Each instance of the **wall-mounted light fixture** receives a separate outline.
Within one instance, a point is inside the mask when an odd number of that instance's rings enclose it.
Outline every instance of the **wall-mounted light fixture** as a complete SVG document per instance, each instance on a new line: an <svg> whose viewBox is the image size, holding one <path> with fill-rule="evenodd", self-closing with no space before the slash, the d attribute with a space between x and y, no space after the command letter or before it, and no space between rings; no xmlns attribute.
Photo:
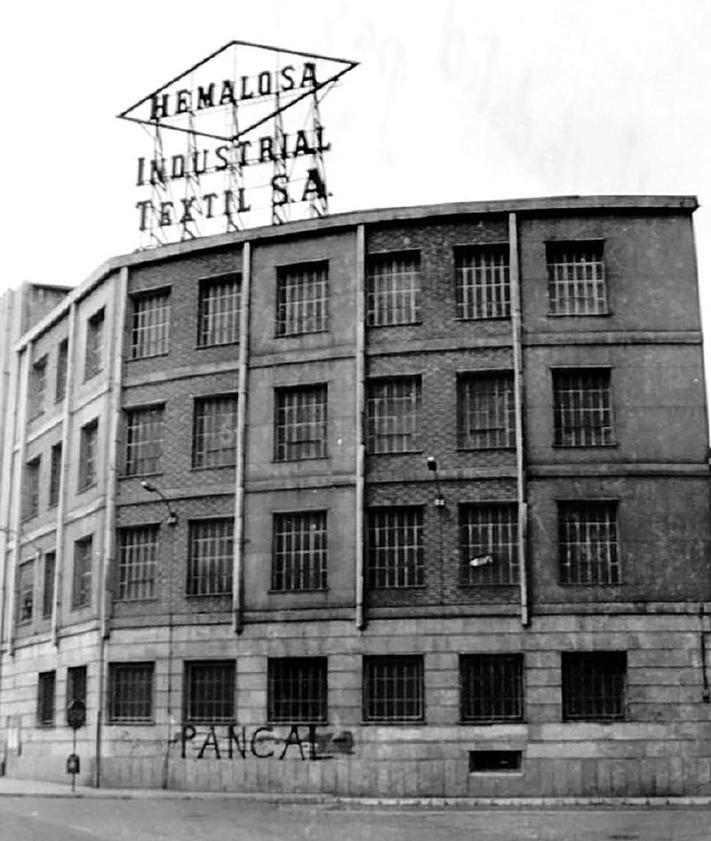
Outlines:
<svg viewBox="0 0 711 841"><path fill-rule="evenodd" d="M148 481L145 480L140 482L143 489L150 493L155 493L167 507L168 515L166 519L166 523L171 526L177 525L178 520L178 516L163 493L154 485Z"/></svg>
<svg viewBox="0 0 711 841"><path fill-rule="evenodd" d="M437 459L431 456L426 459L428 469L433 472L436 484L436 496L434 501L435 507L443 508L445 505L445 500L443 495L438 472Z"/></svg>

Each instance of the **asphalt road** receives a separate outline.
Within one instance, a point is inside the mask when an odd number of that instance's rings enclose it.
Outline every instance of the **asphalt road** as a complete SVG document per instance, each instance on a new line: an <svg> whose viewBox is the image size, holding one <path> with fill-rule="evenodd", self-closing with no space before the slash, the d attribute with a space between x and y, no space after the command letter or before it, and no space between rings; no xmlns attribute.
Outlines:
<svg viewBox="0 0 711 841"><path fill-rule="evenodd" d="M452 809L437 811L409 810L335 809L331 807L217 799L161 800L76 799L29 797L1 797L0 802L0 841L372 841L545 841L711 841L711 812L710 808L525 810L485 809L470 811Z"/></svg>

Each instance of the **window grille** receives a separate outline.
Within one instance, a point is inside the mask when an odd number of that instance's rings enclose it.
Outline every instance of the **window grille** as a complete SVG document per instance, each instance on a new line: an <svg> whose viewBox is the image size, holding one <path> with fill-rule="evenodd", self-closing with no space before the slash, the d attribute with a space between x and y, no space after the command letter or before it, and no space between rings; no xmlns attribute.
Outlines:
<svg viewBox="0 0 711 841"><path fill-rule="evenodd" d="M229 661L191 661L185 663L184 688L184 720L188 723L214 723L234 721L235 715L234 695L235 689L235 661Z"/></svg>
<svg viewBox="0 0 711 841"><path fill-rule="evenodd" d="M102 354L103 346L104 309L102 308L87 320L85 355L85 381L96 375L102 370L103 364Z"/></svg>
<svg viewBox="0 0 711 841"><path fill-rule="evenodd" d="M56 374L55 385L55 399L57 402L64 399L66 392L66 386L68 362L68 339L62 339L58 345Z"/></svg>
<svg viewBox="0 0 711 841"><path fill-rule="evenodd" d="M198 344L201 347L233 343L239 341L239 329L241 298L241 275L231 274L202 280L200 286Z"/></svg>
<svg viewBox="0 0 711 841"><path fill-rule="evenodd" d="M189 545L187 595L192 596L223 595L232 593L233 537L233 519L217 519L191 522L189 526Z"/></svg>
<svg viewBox="0 0 711 841"><path fill-rule="evenodd" d="M424 559L423 512L421 508L410 507L389 509L371 510L368 515L368 586L374 588L423 586L424 582Z"/></svg>
<svg viewBox="0 0 711 841"><path fill-rule="evenodd" d="M30 623L33 617L34 597L34 562L27 562L20 565L18 569L18 583L17 588L18 604L17 619L18 623Z"/></svg>
<svg viewBox="0 0 711 841"><path fill-rule="evenodd" d="M39 509L39 499L40 477L41 458L37 457L26 463L24 480L22 514L24 520L37 516Z"/></svg>
<svg viewBox="0 0 711 841"><path fill-rule="evenodd" d="M274 515L272 586L274 590L285 591L298 591L324 589L327 583L327 542L326 511L308 511Z"/></svg>
<svg viewBox="0 0 711 841"><path fill-rule="evenodd" d="M164 410L163 405L126 411L126 475L142 475L155 473L159 471L163 442Z"/></svg>
<svg viewBox="0 0 711 841"><path fill-rule="evenodd" d="M238 402L235 396L201 398L195 401L193 432L193 467L234 466L236 462L237 407Z"/></svg>
<svg viewBox="0 0 711 841"><path fill-rule="evenodd" d="M461 721L469 723L484 723L504 721L523 721L523 657L517 654L492 654L480 655L460 655L461 709Z"/></svg>
<svg viewBox="0 0 711 841"><path fill-rule="evenodd" d="M91 586L93 543L92 536L75 541L72 587L72 608L77 608L88 606L91 600Z"/></svg>
<svg viewBox="0 0 711 841"><path fill-rule="evenodd" d="M170 293L167 289L158 292L134 297L131 339L131 357L135 359L167 354L169 350L170 330Z"/></svg>
<svg viewBox="0 0 711 841"><path fill-rule="evenodd" d="M47 357L46 355L34 362L30 371L29 384L28 406L29 420L31 421L43 414L46 388L46 379Z"/></svg>
<svg viewBox="0 0 711 841"><path fill-rule="evenodd" d="M157 551L159 528L154 525L121 529L120 535L119 582L118 599L123 600L140 600L154 598L157 569Z"/></svg>
<svg viewBox="0 0 711 841"><path fill-rule="evenodd" d="M61 484L62 456L62 443L60 442L52 446L50 454L50 473L49 496L49 508L54 507L58 504Z"/></svg>
<svg viewBox="0 0 711 841"><path fill-rule="evenodd" d="M37 715L38 724L45 726L53 725L55 721L55 687L56 681L55 671L47 671L49 672L39 673L38 678Z"/></svg>
<svg viewBox="0 0 711 841"><path fill-rule="evenodd" d="M458 250L455 253L456 302L457 317L463 319L490 319L510 317L510 296L508 247L484 246L475 248Z"/></svg>
<svg viewBox="0 0 711 841"><path fill-rule="evenodd" d="M368 260L367 275L367 325L372 326L386 326L415 323L420 320L421 296L420 253L403 253L373 256Z"/></svg>
<svg viewBox="0 0 711 841"><path fill-rule="evenodd" d="M518 583L519 577L518 546L518 522L517 505L508 503L489 503L462 506L460 510L460 547L462 568L462 585L508 585Z"/></svg>
<svg viewBox="0 0 711 841"><path fill-rule="evenodd" d="M365 657L363 664L363 721L368 722L395 723L406 723L424 720L424 677L423 658L419 654L410 656L383 656Z"/></svg>
<svg viewBox="0 0 711 841"><path fill-rule="evenodd" d="M109 663L108 700L108 723L151 723L153 714L153 684L154 664L149 662L137 663Z"/></svg>
<svg viewBox="0 0 711 841"><path fill-rule="evenodd" d="M552 315L597 315L608 314L608 305L602 242L576 243L548 243L547 250L549 297L549 310Z"/></svg>
<svg viewBox="0 0 711 841"><path fill-rule="evenodd" d="M560 502L558 507L559 523L559 551L561 583L590 585L601 584L620 584L621 579L618 549L617 518L617 503L613 501Z"/></svg>
<svg viewBox="0 0 711 841"><path fill-rule="evenodd" d="M311 658L270 658L268 662L268 721L274 723L327 723L327 657L313 657Z"/></svg>
<svg viewBox="0 0 711 841"><path fill-rule="evenodd" d="M275 460L286 461L327 457L327 386L314 386L277 389L275 395Z"/></svg>
<svg viewBox="0 0 711 841"><path fill-rule="evenodd" d="M573 447L589 447L610 445L614 443L610 387L610 369L571 369L553 371L554 411L554 444L558 446Z"/></svg>
<svg viewBox="0 0 711 841"><path fill-rule="evenodd" d="M87 690L87 666L76 666L67 669L66 702L66 707L69 707L73 701L80 701L86 704Z"/></svg>
<svg viewBox="0 0 711 841"><path fill-rule="evenodd" d="M614 651L577 653L567 652L562 653L562 697L563 721L598 721L625 720L625 708L627 659L626 652Z"/></svg>
<svg viewBox="0 0 711 841"><path fill-rule="evenodd" d="M98 428L98 420L94 420L81 428L80 439L79 477L78 488L80 492L90 487L96 483L96 463Z"/></svg>
<svg viewBox="0 0 711 841"><path fill-rule="evenodd" d="M370 453L395 453L412 451L420 448L419 434L421 398L421 377L403 377L384 380L375 380L368 383L367 404L367 446Z"/></svg>
<svg viewBox="0 0 711 841"><path fill-rule="evenodd" d="M276 336L287 336L324 331L328 329L328 263L321 263L280 268L277 272L277 301Z"/></svg>
<svg viewBox="0 0 711 841"><path fill-rule="evenodd" d="M56 557L55 552L47 552L44 556L43 585L42 604L42 617L47 618L51 616L54 604L55 584L55 573Z"/></svg>
<svg viewBox="0 0 711 841"><path fill-rule="evenodd" d="M515 444L515 407L513 374L506 373L492 373L470 374L460 377L458 383L458 444L461 448L478 449L512 448Z"/></svg>

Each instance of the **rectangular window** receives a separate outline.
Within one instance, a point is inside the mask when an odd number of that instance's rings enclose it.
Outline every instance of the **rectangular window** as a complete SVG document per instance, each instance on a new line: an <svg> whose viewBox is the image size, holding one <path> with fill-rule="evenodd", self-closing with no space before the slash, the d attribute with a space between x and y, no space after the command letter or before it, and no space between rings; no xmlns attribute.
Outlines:
<svg viewBox="0 0 711 841"><path fill-rule="evenodd" d="M66 707L68 707L75 701L80 701L86 705L87 693L87 666L76 666L67 669L66 702Z"/></svg>
<svg viewBox="0 0 711 841"><path fill-rule="evenodd" d="M189 661L185 663L184 686L184 722L189 723L208 723L233 722L235 718L235 665L233 660L226 661Z"/></svg>
<svg viewBox="0 0 711 841"><path fill-rule="evenodd" d="M91 589L93 542L92 537L86 537L75 542L72 587L72 609L88 606L91 601Z"/></svg>
<svg viewBox="0 0 711 841"><path fill-rule="evenodd" d="M518 654L473 654L460 656L461 721L467 723L487 723L523 720L523 657Z"/></svg>
<svg viewBox="0 0 711 841"><path fill-rule="evenodd" d="M327 544L326 511L309 511L275 515L273 529L273 557L272 586L274 590L285 591L297 591L325 589L327 581Z"/></svg>
<svg viewBox="0 0 711 841"><path fill-rule="evenodd" d="M564 721L608 721L625 719L625 708L627 657L626 652L614 651L600 651L581 653L563 652L561 656L562 676L562 709Z"/></svg>
<svg viewBox="0 0 711 841"><path fill-rule="evenodd" d="M424 721L424 672L423 659L421 655L409 656L383 656L363 657L363 722L386 723L404 723Z"/></svg>
<svg viewBox="0 0 711 841"><path fill-rule="evenodd" d="M60 442L51 447L50 458L50 473L49 496L49 508L55 507L58 504L61 484L62 456L62 443Z"/></svg>
<svg viewBox="0 0 711 841"><path fill-rule="evenodd" d="M68 362L68 339L62 339L58 345L56 374L55 383L55 400L58 402L64 399L66 393L66 389Z"/></svg>
<svg viewBox="0 0 711 841"><path fill-rule="evenodd" d="M20 565L18 569L17 598L17 622L21 624L31 622L34 610L34 562L27 562Z"/></svg>
<svg viewBox="0 0 711 841"><path fill-rule="evenodd" d="M326 724L328 715L327 708L327 657L295 658L270 658L268 662L268 721L272 723L295 724Z"/></svg>
<svg viewBox="0 0 711 841"><path fill-rule="evenodd" d="M367 445L369 453L395 453L412 451L420 449L421 376L414 377L401 377L384 380L374 380L368 383L367 392Z"/></svg>
<svg viewBox="0 0 711 841"><path fill-rule="evenodd" d="M282 267L277 270L277 299L276 336L288 336L325 331L328 327L328 263L324 262L298 266Z"/></svg>
<svg viewBox="0 0 711 841"><path fill-rule="evenodd" d="M193 596L226 595L232 593L233 537L233 519L217 519L191 522L189 526L189 543L187 595Z"/></svg>
<svg viewBox="0 0 711 841"><path fill-rule="evenodd" d="M159 527L155 525L126 528L120 531L119 550L119 582L118 599L123 600L141 600L154 598L157 569L157 551Z"/></svg>
<svg viewBox="0 0 711 841"><path fill-rule="evenodd" d="M44 726L49 726L54 725L55 719L55 671L49 671L38 674L37 718L38 724Z"/></svg>
<svg viewBox="0 0 711 841"><path fill-rule="evenodd" d="M55 573L56 557L55 552L47 552L44 556L43 583L42 602L42 618L48 618L51 616L54 604L55 582Z"/></svg>
<svg viewBox="0 0 711 841"><path fill-rule="evenodd" d="M323 385L315 386L277 389L275 393L275 461L286 461L327 457L327 387Z"/></svg>
<svg viewBox="0 0 711 841"><path fill-rule="evenodd" d="M104 323L105 314L103 307L88 319L86 331L85 364L85 380L89 380L100 372L103 367L103 345Z"/></svg>
<svg viewBox="0 0 711 841"><path fill-rule="evenodd" d="M24 477L22 507L22 516L23 520L29 519L36 516L39 511L39 498L40 478L41 458L37 457L26 463Z"/></svg>
<svg viewBox="0 0 711 841"><path fill-rule="evenodd" d="M493 319L510 317L509 253L508 246L495 246L491 245L455 250L456 310L459 319Z"/></svg>
<svg viewBox="0 0 711 841"><path fill-rule="evenodd" d="M126 430L126 457L125 470L127 475L140 475L153 474L159 472L163 441L164 413L164 406L155 406L144 408L127 410L125 414Z"/></svg>
<svg viewBox="0 0 711 841"><path fill-rule="evenodd" d="M608 305L602 242L562 242L546 244L547 256L549 301L549 313L555 315L603 315L608 313Z"/></svg>
<svg viewBox="0 0 711 841"><path fill-rule="evenodd" d="M46 380L47 358L46 355L33 363L29 375L28 413L30 422L43 414L46 389Z"/></svg>
<svg viewBox="0 0 711 841"><path fill-rule="evenodd" d="M203 467L234 466L236 461L237 414L238 402L236 396L197 398L194 408L193 439L193 467L199 468Z"/></svg>
<svg viewBox="0 0 711 841"><path fill-rule="evenodd" d="M151 723L153 712L153 683L154 665L151 661L137 663L109 663L108 698L108 723Z"/></svg>
<svg viewBox="0 0 711 841"><path fill-rule="evenodd" d="M96 465L98 430L98 420L96 419L81 427L80 436L80 449L78 490L81 492L94 485L97 480Z"/></svg>
<svg viewBox="0 0 711 841"><path fill-rule="evenodd" d="M614 443L609 369L568 369L553 371L554 427L554 445L566 447L589 447L610 445Z"/></svg>
<svg viewBox="0 0 711 841"><path fill-rule="evenodd" d="M519 577L518 546L518 526L517 505L508 503L489 503L485 504L462 505L460 509L460 548L462 585L509 585L518 583Z"/></svg>
<svg viewBox="0 0 711 841"><path fill-rule="evenodd" d="M421 294L420 252L407 252L399 254L376 255L369 258L367 268L367 325L372 326L386 326L415 323L420 320Z"/></svg>
<svg viewBox="0 0 711 841"><path fill-rule="evenodd" d="M560 583L590 585L621 583L618 549L617 518L617 501L572 501L558 503Z"/></svg>
<svg viewBox="0 0 711 841"><path fill-rule="evenodd" d="M367 578L369 587L376 588L422 586L424 582L423 510L417 506L407 508L375 509L368 512Z"/></svg>
<svg viewBox="0 0 711 841"><path fill-rule="evenodd" d="M133 298L133 306L131 340L131 358L135 359L167 354L169 350L170 332L170 290L162 290L151 294L138 295Z"/></svg>
<svg viewBox="0 0 711 841"><path fill-rule="evenodd" d="M506 372L481 373L464 375L458 378L458 447L469 449L501 449L515 447L515 411L513 374Z"/></svg>
<svg viewBox="0 0 711 841"><path fill-rule="evenodd" d="M202 347L234 343L239 340L241 277L238 273L203 279L200 283L199 300L199 313L198 346Z"/></svg>

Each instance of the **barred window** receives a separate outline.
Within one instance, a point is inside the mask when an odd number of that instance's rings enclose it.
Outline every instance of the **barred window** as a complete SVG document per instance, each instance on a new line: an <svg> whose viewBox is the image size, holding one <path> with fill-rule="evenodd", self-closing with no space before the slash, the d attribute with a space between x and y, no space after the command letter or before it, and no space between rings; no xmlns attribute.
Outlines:
<svg viewBox="0 0 711 841"><path fill-rule="evenodd" d="M462 567L462 585L508 585L518 583L519 577L518 546L518 524L517 505L508 503L488 503L462 506L460 510L460 548Z"/></svg>
<svg viewBox="0 0 711 841"><path fill-rule="evenodd" d="M627 654L623 651L598 651L582 653L563 652L561 657L562 675L562 709L564 721L598 721L625 720L625 712Z"/></svg>
<svg viewBox="0 0 711 841"><path fill-rule="evenodd" d="M153 686L154 664L150 662L132 662L130 663L109 663L108 698L108 722L128 724L133 723L151 723L153 715Z"/></svg>
<svg viewBox="0 0 711 841"><path fill-rule="evenodd" d="M193 432L193 467L234 466L236 461L237 409L238 402L236 396L222 396L218 397L200 398L195 401Z"/></svg>
<svg viewBox="0 0 711 841"><path fill-rule="evenodd" d="M159 527L154 525L121 529L120 534L119 549L120 553L119 564L119 582L118 599L123 600L140 600L154 598L157 570L157 551Z"/></svg>
<svg viewBox="0 0 711 841"><path fill-rule="evenodd" d="M96 483L97 477L96 473L97 467L96 463L97 451L98 427L98 418L81 427L80 436L80 448L78 489L80 492L90 487Z"/></svg>
<svg viewBox="0 0 711 841"><path fill-rule="evenodd" d="M420 448L420 439L421 377L399 377L385 380L375 380L368 383L367 404L367 445L370 453L395 453L412 451Z"/></svg>
<svg viewBox="0 0 711 841"><path fill-rule="evenodd" d="M456 306L457 317L463 319L483 319L506 318L510 317L510 298L508 246L483 246L472 248L455 250Z"/></svg>
<svg viewBox="0 0 711 841"><path fill-rule="evenodd" d="M233 519L217 519L191 522L189 526L189 543L187 595L192 596L224 595L232 592L233 541Z"/></svg>
<svg viewBox="0 0 711 841"><path fill-rule="evenodd" d="M127 475L142 475L155 473L159 471L163 445L164 409L163 405L144 408L128 410L125 415L126 423L126 460L125 467Z"/></svg>
<svg viewBox="0 0 711 841"><path fill-rule="evenodd" d="M291 724L298 723L326 723L328 715L327 710L327 657L311 657L307 658L270 658L268 662L268 722Z"/></svg>
<svg viewBox="0 0 711 841"><path fill-rule="evenodd" d="M68 339L62 339L58 345L56 374L55 383L55 400L58 402L64 399L66 392L66 387L68 363Z"/></svg>
<svg viewBox="0 0 711 841"><path fill-rule="evenodd" d="M37 516L39 509L39 498L40 478L41 458L37 457L26 463L24 477L22 507L22 516L25 520Z"/></svg>
<svg viewBox="0 0 711 841"><path fill-rule="evenodd" d="M617 501L577 501L558 503L560 579L562 584L579 584L588 585L621 583L621 577L618 550L617 517Z"/></svg>
<svg viewBox="0 0 711 841"><path fill-rule="evenodd" d="M368 547L367 556L368 564L367 575L369 587L376 588L422 586L424 582L423 508L409 507L407 508L375 509L368 512Z"/></svg>
<svg viewBox="0 0 711 841"><path fill-rule="evenodd" d="M233 660L226 661L189 661L185 663L184 686L184 722L189 723L214 723L234 721L235 715L234 695L235 691L235 665Z"/></svg>
<svg viewBox="0 0 711 841"><path fill-rule="evenodd" d="M58 504L61 484L62 456L62 443L59 442L52 446L50 453L50 473L49 496L49 508L55 507Z"/></svg>
<svg viewBox="0 0 711 841"><path fill-rule="evenodd" d="M282 267L277 270L277 299L276 336L287 336L324 331L328 329L328 264L324 262L297 266Z"/></svg>
<svg viewBox="0 0 711 841"><path fill-rule="evenodd" d="M602 242L563 242L547 244L548 285L549 289L549 312L555 315L603 315L608 313L608 305Z"/></svg>
<svg viewBox="0 0 711 841"><path fill-rule="evenodd" d="M377 255L369 258L367 268L367 322L369 326L385 326L415 323L420 320L421 294L420 252L408 252L397 254Z"/></svg>
<svg viewBox="0 0 711 841"><path fill-rule="evenodd" d="M506 372L486 372L461 376L458 380L458 444L459 448L478 449L512 448L515 444L515 411L513 374Z"/></svg>
<svg viewBox="0 0 711 841"><path fill-rule="evenodd" d="M504 721L523 721L523 656L518 654L472 654L460 656L461 721L468 723L486 723Z"/></svg>
<svg viewBox="0 0 711 841"><path fill-rule="evenodd" d="M75 542L72 584L72 609L88 606L91 600L92 557L93 551L93 538L89 536Z"/></svg>
<svg viewBox="0 0 711 841"><path fill-rule="evenodd" d="M272 586L274 590L285 591L299 591L325 589L327 582L327 516L325 511L307 511L274 515Z"/></svg>
<svg viewBox="0 0 711 841"><path fill-rule="evenodd" d="M46 355L33 363L29 375L28 413L30 422L43 414L46 389L46 380L47 358Z"/></svg>
<svg viewBox="0 0 711 841"><path fill-rule="evenodd" d="M364 657L363 666L363 722L386 723L405 723L419 721L424 721L424 670L422 655L409 655L407 656L380 656Z"/></svg>
<svg viewBox="0 0 711 841"><path fill-rule="evenodd" d="M102 370L103 364L103 339L105 314L103 307L88 319L86 331L85 360L85 381L98 374Z"/></svg>
<svg viewBox="0 0 711 841"><path fill-rule="evenodd" d="M555 446L574 447L588 447L609 445L614 444L609 369L567 369L553 372L554 422L554 442Z"/></svg>
<svg viewBox="0 0 711 841"><path fill-rule="evenodd" d="M323 385L277 389L275 393L275 460L286 461L327 457L327 387Z"/></svg>
<svg viewBox="0 0 711 841"><path fill-rule="evenodd" d="M47 552L44 556L42 603L42 617L47 618L51 616L54 604L55 584L55 576L56 556L55 552Z"/></svg>
<svg viewBox="0 0 711 841"><path fill-rule="evenodd" d="M133 298L133 309L131 339L131 357L135 359L167 354L169 350L170 330L170 290L162 290L151 294L138 295Z"/></svg>
<svg viewBox="0 0 711 841"><path fill-rule="evenodd" d="M37 719L39 725L46 726L54 725L55 721L55 696L56 676L55 671L49 671L38 674Z"/></svg>
<svg viewBox="0 0 711 841"><path fill-rule="evenodd" d="M18 569L17 598L17 623L30 623L33 617L34 599L34 563L30 561L20 565Z"/></svg>
<svg viewBox="0 0 711 841"><path fill-rule="evenodd" d="M239 328L241 297L241 276L237 274L229 274L202 280L200 284L199 301L199 315L198 346L203 347L233 343L239 341Z"/></svg>
<svg viewBox="0 0 711 841"><path fill-rule="evenodd" d="M66 702L66 707L69 707L73 701L80 701L86 705L87 687L87 666L81 666L71 667L67 669Z"/></svg>

